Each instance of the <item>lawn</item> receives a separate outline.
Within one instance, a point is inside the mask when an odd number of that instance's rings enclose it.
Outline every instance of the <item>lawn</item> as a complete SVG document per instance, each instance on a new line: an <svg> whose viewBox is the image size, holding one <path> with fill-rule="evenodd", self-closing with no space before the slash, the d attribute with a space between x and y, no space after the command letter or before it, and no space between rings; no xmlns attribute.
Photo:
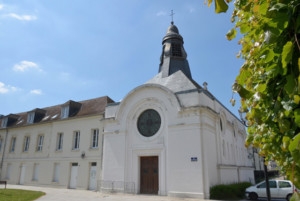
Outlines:
<svg viewBox="0 0 300 201"><path fill-rule="evenodd" d="M0 201L31 201L35 200L40 197L44 195L46 194L43 192L38 191L34 191L15 189L0 189Z"/></svg>

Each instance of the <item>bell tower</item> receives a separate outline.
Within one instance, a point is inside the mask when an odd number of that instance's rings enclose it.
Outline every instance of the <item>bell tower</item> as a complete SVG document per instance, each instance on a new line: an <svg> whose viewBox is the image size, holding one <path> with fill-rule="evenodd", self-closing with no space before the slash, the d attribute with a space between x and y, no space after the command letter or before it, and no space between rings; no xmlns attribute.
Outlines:
<svg viewBox="0 0 300 201"><path fill-rule="evenodd" d="M178 29L174 24L173 20L172 19L171 25L168 27L167 32L164 38L162 43L163 47L162 52L160 59L159 72L162 72L162 78L167 77L180 70L190 79L192 79L192 78L188 62L186 58L187 58L187 54L183 46L183 39L181 35L179 33Z"/></svg>

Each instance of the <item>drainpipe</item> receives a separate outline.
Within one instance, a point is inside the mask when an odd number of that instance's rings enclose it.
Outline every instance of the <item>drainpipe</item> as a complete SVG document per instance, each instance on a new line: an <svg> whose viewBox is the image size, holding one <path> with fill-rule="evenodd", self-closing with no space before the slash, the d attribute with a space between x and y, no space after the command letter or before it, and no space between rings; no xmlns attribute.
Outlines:
<svg viewBox="0 0 300 201"><path fill-rule="evenodd" d="M2 155L0 166L0 180L2 177L2 172L3 164L5 153L7 141L8 135L8 128L6 128L6 133L4 143Z"/></svg>
<svg viewBox="0 0 300 201"><path fill-rule="evenodd" d="M254 147L252 147L253 160L254 166L254 170L256 170L256 166L255 159Z"/></svg>

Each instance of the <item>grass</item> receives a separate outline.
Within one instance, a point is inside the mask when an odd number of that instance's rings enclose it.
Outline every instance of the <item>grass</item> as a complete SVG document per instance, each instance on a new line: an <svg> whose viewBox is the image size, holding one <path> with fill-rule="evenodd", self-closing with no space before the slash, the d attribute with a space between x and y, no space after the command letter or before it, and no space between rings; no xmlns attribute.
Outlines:
<svg viewBox="0 0 300 201"><path fill-rule="evenodd" d="M44 195L46 194L44 192L36 191L25 190L15 189L0 189L0 201L31 201L35 200L40 197Z"/></svg>

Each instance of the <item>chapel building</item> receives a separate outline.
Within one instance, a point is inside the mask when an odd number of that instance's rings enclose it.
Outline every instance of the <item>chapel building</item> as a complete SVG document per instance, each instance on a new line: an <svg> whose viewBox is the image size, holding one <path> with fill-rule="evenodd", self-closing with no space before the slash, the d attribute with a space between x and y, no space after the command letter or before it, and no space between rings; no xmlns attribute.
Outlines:
<svg viewBox="0 0 300 201"><path fill-rule="evenodd" d="M250 152L244 147L246 135L245 128L241 121L219 102L207 89L206 84L202 87L193 80L183 43L183 38L172 21L162 42L163 47L159 67L159 73L143 85L137 87L128 93L121 102L115 102L106 96L89 100L76 102L71 100L63 104L16 114L9 114L0 118L0 154L1 158L0 169L0 180L6 180L11 184L46 186L95 190L110 192L114 191L139 194L152 194L185 197L208 198L210 186L247 181L254 183L253 163L249 156Z"/></svg>

